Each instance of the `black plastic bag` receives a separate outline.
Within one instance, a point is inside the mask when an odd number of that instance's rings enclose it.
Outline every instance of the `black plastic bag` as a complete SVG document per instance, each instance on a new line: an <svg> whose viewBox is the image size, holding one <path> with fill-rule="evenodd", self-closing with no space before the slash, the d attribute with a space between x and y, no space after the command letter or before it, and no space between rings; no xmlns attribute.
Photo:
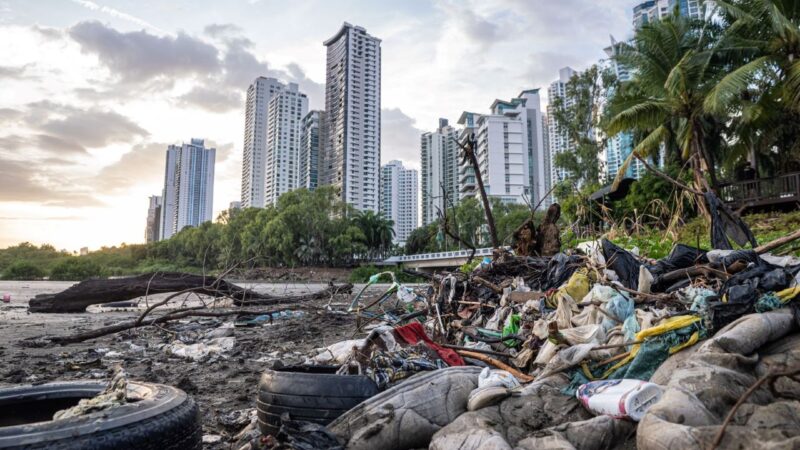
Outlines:
<svg viewBox="0 0 800 450"><path fill-rule="evenodd" d="M705 192L704 195L711 217L711 244L714 249L722 249L729 250L733 248L728 240L729 235L738 245L743 246L749 243L754 249L758 245L755 238L747 225L743 222L739 216L734 214L713 192Z"/></svg>
<svg viewBox="0 0 800 450"><path fill-rule="evenodd" d="M323 426L315 423L297 420L291 420L288 413L284 413L281 417L281 426L278 433L277 438L280 442L287 444L293 449L302 450L316 450L320 449L333 450L343 450L343 448L333 435Z"/></svg>
<svg viewBox="0 0 800 450"><path fill-rule="evenodd" d="M557 288L566 283L575 271L582 266L582 260L580 256L576 255L568 256L563 253L558 253L549 259L547 267L543 274L537 280L533 280L530 284L532 288L544 291L553 288Z"/></svg>
<svg viewBox="0 0 800 450"><path fill-rule="evenodd" d="M765 291L769 291L776 292L788 288L793 278L790 273L785 270L780 268L776 268L764 274L760 279L760 288Z"/></svg>
<svg viewBox="0 0 800 450"><path fill-rule="evenodd" d="M606 267L614 271L618 276L622 285L629 289L638 290L638 280L640 261L629 252L617 246L608 240L603 238L602 246L604 257L606 261Z"/></svg>
<svg viewBox="0 0 800 450"><path fill-rule="evenodd" d="M679 269L693 266L697 264L704 264L708 262L706 255L706 251L701 249L682 244L676 244L672 249L668 256L658 261L654 265L648 266L648 270L655 276Z"/></svg>
<svg viewBox="0 0 800 450"><path fill-rule="evenodd" d="M737 262L743 262L747 264L751 263L762 266L768 263L764 262L754 250L739 250L733 252L722 258L721 263L723 267L727 268Z"/></svg>
<svg viewBox="0 0 800 450"><path fill-rule="evenodd" d="M755 312L754 303L725 303L718 301L708 303L709 322L707 325L713 333L742 316L748 314Z"/></svg>

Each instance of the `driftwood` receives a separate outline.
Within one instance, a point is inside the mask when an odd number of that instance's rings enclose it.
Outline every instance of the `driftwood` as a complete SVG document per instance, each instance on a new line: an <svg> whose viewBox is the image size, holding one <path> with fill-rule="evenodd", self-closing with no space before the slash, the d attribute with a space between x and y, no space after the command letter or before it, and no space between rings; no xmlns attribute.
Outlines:
<svg viewBox="0 0 800 450"><path fill-rule="evenodd" d="M755 249L756 253L761 254L765 253L784 245L795 240L800 239L800 229L790 234L774 240L770 242L760 246Z"/></svg>
<svg viewBox="0 0 800 450"><path fill-rule="evenodd" d="M215 297L232 297L236 306L257 305L270 305L328 298L331 296L351 289L352 285L331 286L317 293L295 296L278 297L259 293L239 286L219 278L181 273L169 273L159 272L132 277L109 279L93 279L82 281L59 293L38 295L29 301L30 312L63 313L84 312L88 306L134 299L148 295L172 292L179 292L203 294Z"/></svg>
<svg viewBox="0 0 800 450"><path fill-rule="evenodd" d="M223 317L235 315L273 315L282 311L304 309L308 309L310 306L294 306L271 310L243 310L239 309L218 311L205 309L201 306L186 308L170 311L161 316L148 318L142 321L134 319L87 331L67 336L59 336L47 338L54 343L63 345L81 342L124 331L136 328L160 324L188 317Z"/></svg>
<svg viewBox="0 0 800 450"><path fill-rule="evenodd" d="M133 277L106 279L91 279L80 282L61 292L54 294L40 294L29 301L29 310L33 312L60 313L83 312L89 305L109 303L133 299L147 295L171 292L188 291L214 296L227 296L237 300L260 299L270 299L266 296L214 277L180 273L158 272Z"/></svg>

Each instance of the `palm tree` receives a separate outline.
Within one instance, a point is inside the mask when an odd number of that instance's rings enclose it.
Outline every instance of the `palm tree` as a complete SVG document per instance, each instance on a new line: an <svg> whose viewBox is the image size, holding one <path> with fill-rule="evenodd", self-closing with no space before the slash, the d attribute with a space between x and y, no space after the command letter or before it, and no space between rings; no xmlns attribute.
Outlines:
<svg viewBox="0 0 800 450"><path fill-rule="evenodd" d="M365 244L368 248L368 257L375 259L379 255L385 254L391 247L393 239L395 235L394 228L394 221L385 217L382 213L377 213L368 210L361 212L355 216L354 221L357 226L361 229L366 238Z"/></svg>
<svg viewBox="0 0 800 450"><path fill-rule="evenodd" d="M707 111L718 114L727 113L732 117L732 127L735 132L734 157L739 158L745 156L757 167L761 156L768 158L773 166L785 165L787 156L800 151L800 130L797 125L800 114L800 4L795 0L717 0L721 20L726 27L719 53L725 57L728 65L725 75L709 93L704 104Z"/></svg>
<svg viewBox="0 0 800 450"><path fill-rule="evenodd" d="M316 238L312 236L308 238L300 238L298 247L295 251L295 254L302 263L307 264L317 261L321 251L320 247Z"/></svg>
<svg viewBox="0 0 800 450"><path fill-rule="evenodd" d="M643 160L656 154L663 145L669 151L675 151L683 161L687 161L693 170L695 192L711 190L711 186L716 184L715 161L707 143L708 137L717 135L722 124L704 109L704 102L720 77L720 66L715 57L715 47L720 28L711 23L675 15L642 27L636 34L631 44L623 44L617 59L618 63L632 71L632 81L622 83L619 90L609 103L610 115L605 128L610 136L626 131L632 131L643 137L620 169L618 181L627 169L633 157ZM711 180L710 186L705 177L706 172Z"/></svg>

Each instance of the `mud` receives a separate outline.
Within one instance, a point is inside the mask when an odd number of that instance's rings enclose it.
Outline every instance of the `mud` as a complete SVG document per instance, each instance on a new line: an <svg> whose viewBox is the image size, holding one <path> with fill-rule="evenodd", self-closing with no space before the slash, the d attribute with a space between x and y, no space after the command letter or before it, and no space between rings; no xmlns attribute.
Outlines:
<svg viewBox="0 0 800 450"><path fill-rule="evenodd" d="M29 291L21 290L0 282L0 293L12 291L14 296L11 304L0 304L0 388L14 384L87 379L109 380L114 364L121 364L132 379L174 385L191 394L200 406L206 443L205 449L230 448L230 438L248 423L262 370L277 364L300 363L317 348L353 337L356 326L352 316L339 312L319 310L306 312L302 317L278 319L262 326L234 328L236 344L232 352L197 362L179 358L167 353L163 347L173 341L199 342L204 334L233 319L191 318L159 327L148 327L112 335L81 343L59 346L47 343L45 337L67 335L137 317L144 307L119 310L90 307L89 312L78 314L32 314L26 312L26 300L33 294L59 290L66 286L29 283ZM323 285L249 284L256 290L273 294L300 294L320 290ZM334 309L345 310L348 297L334 300ZM386 287L381 285L367 291L370 297L379 295ZM157 295L147 301L158 301ZM316 303L322 307L328 300Z"/></svg>

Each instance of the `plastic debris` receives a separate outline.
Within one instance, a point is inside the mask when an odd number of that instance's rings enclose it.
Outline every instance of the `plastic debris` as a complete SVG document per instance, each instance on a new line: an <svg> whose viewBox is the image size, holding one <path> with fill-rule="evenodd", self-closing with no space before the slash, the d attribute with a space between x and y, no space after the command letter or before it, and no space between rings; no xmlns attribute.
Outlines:
<svg viewBox="0 0 800 450"><path fill-rule="evenodd" d="M582 385L577 389L576 396L586 408L594 414L611 416L617 418L627 418L638 422L650 407L660 399L663 392L662 388L656 384L638 380L628 379L620 379L618 380L607 380L590 382Z"/></svg>

